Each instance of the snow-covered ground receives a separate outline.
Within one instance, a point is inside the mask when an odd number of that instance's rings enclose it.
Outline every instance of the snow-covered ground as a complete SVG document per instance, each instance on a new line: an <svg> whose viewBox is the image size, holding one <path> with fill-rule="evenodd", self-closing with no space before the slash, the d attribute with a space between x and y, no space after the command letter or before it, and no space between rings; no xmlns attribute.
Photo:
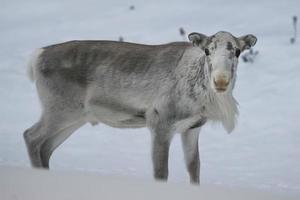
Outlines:
<svg viewBox="0 0 300 200"><path fill-rule="evenodd" d="M2 0L0 11L0 161L0 165L11 166L30 166L23 140L23 131L37 121L40 111L34 85L30 83L26 75L26 65L29 55L35 48L72 39L104 39L117 40L121 35L126 41L153 44L182 40L178 30L181 26L188 32L198 31L209 35L221 30L227 30L238 36L251 33L257 36L259 40L255 48L260 53L254 64L246 64L240 61L235 95L240 105L239 125L230 136L218 125L208 125L201 130L200 147L202 165L201 172L201 180L203 184L218 185L235 188L249 188L300 195L300 135L299 131L300 107L300 40L294 45L288 44L292 33L292 15L300 15L300 2L296 0L283 1L261 0L242 1L238 0L194 0L186 1L180 0L164 1L112 0L108 1L90 0L80 1L54 0L50 1L30 0L25 1ZM92 171L105 176L122 176L152 179L152 169L150 159L150 139L147 129L115 129L102 125L95 127L86 125L69 138L54 154L50 163L52 170L71 170ZM170 182L187 182L188 178L183 162L180 141L178 135L172 143L170 155ZM132 5L136 6L134 10L128 9Z"/></svg>
<svg viewBox="0 0 300 200"><path fill-rule="evenodd" d="M179 200L185 199L192 200L200 199L211 200L242 200L297 200L300 198L286 194L264 192L251 189L229 188L221 186L213 186L203 185L200 187L194 187L186 184L174 183L165 184L160 182L148 181L137 179L133 179L129 177L112 177L102 176L92 173L50 171L17 168L11 167L9 168L0 166L0 194L1 200L52 200L56 199L71 200L80 200L84 199L93 200L97 200L101 199L110 200L122 199L127 200L166 200L164 199Z"/></svg>

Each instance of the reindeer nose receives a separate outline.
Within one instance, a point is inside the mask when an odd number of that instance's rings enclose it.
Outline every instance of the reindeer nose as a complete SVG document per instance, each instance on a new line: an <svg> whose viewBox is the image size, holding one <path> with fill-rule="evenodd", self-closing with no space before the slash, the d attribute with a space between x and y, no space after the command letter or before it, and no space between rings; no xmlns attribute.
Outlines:
<svg viewBox="0 0 300 200"><path fill-rule="evenodd" d="M226 91L227 87L229 84L229 79L228 81L227 77L223 76L219 76L221 77L214 78L214 82L215 88L218 92L222 92Z"/></svg>

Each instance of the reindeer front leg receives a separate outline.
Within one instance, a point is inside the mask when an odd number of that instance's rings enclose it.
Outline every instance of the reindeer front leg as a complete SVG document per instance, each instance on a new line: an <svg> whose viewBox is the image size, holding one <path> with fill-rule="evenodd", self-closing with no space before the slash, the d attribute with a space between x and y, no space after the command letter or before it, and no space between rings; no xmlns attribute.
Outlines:
<svg viewBox="0 0 300 200"><path fill-rule="evenodd" d="M182 143L185 160L186 165L190 178L190 182L193 184L199 184L200 182L200 163L198 145L198 140L200 129L201 128L194 128L188 130L181 134Z"/></svg>
<svg viewBox="0 0 300 200"><path fill-rule="evenodd" d="M154 110L148 117L147 121L148 127L149 128L151 132L152 146L151 148L153 168L154 172L154 177L156 180L160 180L165 181L168 179L168 165L169 149L173 134L171 131L171 127L169 121L162 116L162 113L160 113L156 110Z"/></svg>
<svg viewBox="0 0 300 200"><path fill-rule="evenodd" d="M171 139L167 136L168 134L157 131L159 132L152 133L152 158L154 173L154 178L158 180L167 180L168 176L168 161L169 153L170 141Z"/></svg>

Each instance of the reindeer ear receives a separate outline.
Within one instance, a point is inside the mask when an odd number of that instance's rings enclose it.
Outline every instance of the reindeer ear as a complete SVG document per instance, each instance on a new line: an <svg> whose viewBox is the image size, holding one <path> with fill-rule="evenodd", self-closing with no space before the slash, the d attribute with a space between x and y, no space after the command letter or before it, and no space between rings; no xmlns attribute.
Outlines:
<svg viewBox="0 0 300 200"><path fill-rule="evenodd" d="M240 44L242 50L249 49L255 45L257 41L257 39L254 35L248 34L250 35L246 35L238 38L238 40Z"/></svg>
<svg viewBox="0 0 300 200"><path fill-rule="evenodd" d="M191 32L188 36L189 40L192 42L193 46L196 46L203 47L207 45L209 37L203 34L194 32L192 34Z"/></svg>

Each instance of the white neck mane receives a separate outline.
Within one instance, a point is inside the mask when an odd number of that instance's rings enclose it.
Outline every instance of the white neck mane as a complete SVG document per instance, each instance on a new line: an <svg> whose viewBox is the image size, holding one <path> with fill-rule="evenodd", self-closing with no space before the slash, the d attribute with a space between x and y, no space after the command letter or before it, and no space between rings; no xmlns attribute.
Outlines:
<svg viewBox="0 0 300 200"><path fill-rule="evenodd" d="M206 114L208 118L214 121L221 121L222 124L228 133L232 132L235 127L237 121L238 111L237 105L238 105L237 101L233 97L231 92L223 94L217 94L210 90L207 92L206 101L207 110L206 108Z"/></svg>

